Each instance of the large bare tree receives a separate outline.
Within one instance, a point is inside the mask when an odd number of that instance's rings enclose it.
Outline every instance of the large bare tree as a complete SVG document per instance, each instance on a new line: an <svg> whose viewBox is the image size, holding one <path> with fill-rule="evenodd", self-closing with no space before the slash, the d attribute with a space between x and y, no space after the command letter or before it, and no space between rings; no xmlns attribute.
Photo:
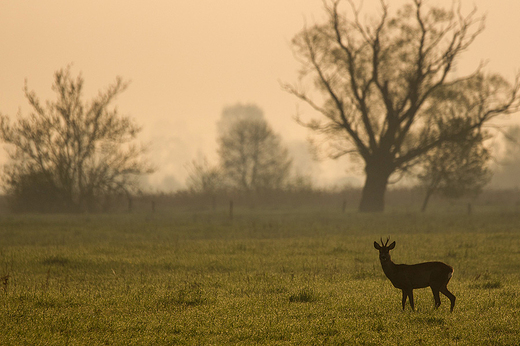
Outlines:
<svg viewBox="0 0 520 346"><path fill-rule="evenodd" d="M384 211L384 198L390 176L404 172L419 163L426 153L447 141L465 137L468 132L477 130L498 115L517 111L520 106L518 77L512 86L499 76L484 74L481 66L467 76L455 76L454 70L462 54L474 41L484 28L484 18L477 16L476 9L464 15L457 0L450 9L427 6L426 1L413 0L396 11L382 0L379 16L362 20L363 13L353 0L325 2L327 18L323 23L304 28L292 41L293 50L302 67L299 83L284 85L285 89L307 103L320 113L322 117L305 121L299 118L299 122L326 138L329 155L335 158L347 154L361 158L366 176L359 208L363 212ZM464 118L465 127L454 129L448 126L453 118ZM437 109L436 104L441 100L448 102L454 99L458 101ZM310 79L313 91L306 90Z"/></svg>
<svg viewBox="0 0 520 346"><path fill-rule="evenodd" d="M34 92L30 91L26 83L24 93L33 111L27 117L20 116L13 122L6 116L0 115L0 138L8 144L10 161L4 170L4 179L6 191L21 203L37 203L33 207L37 210L72 211L86 211L95 209L103 197L116 193L128 193L136 187L136 177L152 171L143 158L143 148L135 142L140 129L129 117L121 116L111 105L116 97L129 85L120 78L89 102L83 101L83 77L72 78L69 67L56 72L52 88L58 99L42 104ZM27 206L20 205L23 211Z"/></svg>

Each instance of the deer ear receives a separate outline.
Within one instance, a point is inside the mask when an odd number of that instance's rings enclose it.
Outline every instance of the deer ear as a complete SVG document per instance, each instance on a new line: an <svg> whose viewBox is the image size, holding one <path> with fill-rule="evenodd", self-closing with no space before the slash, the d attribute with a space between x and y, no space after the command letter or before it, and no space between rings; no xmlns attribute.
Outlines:
<svg viewBox="0 0 520 346"><path fill-rule="evenodd" d="M391 250L395 248L395 241L391 243L388 247L389 250Z"/></svg>
<svg viewBox="0 0 520 346"><path fill-rule="evenodd" d="M380 246L375 240L374 243L374 248L378 250L380 250L381 247Z"/></svg>

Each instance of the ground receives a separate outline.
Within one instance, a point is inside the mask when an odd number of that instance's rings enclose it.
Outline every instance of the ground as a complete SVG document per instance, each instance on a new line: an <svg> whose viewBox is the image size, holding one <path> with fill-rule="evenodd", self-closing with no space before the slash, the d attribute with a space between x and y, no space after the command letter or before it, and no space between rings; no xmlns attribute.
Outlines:
<svg viewBox="0 0 520 346"><path fill-rule="evenodd" d="M0 345L88 345L99 344L122 345L223 345L227 344L298 345L517 345L520 335L520 214L513 211L475 211L472 216L446 212L422 214L393 212L374 215L332 212L322 210L288 211L244 210L237 208L232 221L225 212L172 212L157 214L2 216L0 221ZM456 269L448 288L458 297L455 310L450 314L448 298L441 296L442 306L436 311L430 289L414 290L417 312L401 309L401 294L383 274L373 242L389 236L398 243L391 256L396 263L414 263L432 260L444 261Z"/></svg>

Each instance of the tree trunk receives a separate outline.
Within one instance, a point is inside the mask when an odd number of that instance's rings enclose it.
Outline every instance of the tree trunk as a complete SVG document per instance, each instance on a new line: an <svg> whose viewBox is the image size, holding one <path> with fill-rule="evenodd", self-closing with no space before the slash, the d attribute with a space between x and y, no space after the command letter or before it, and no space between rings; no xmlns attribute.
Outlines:
<svg viewBox="0 0 520 346"><path fill-rule="evenodd" d="M430 188L428 188L426 192L425 198L422 205L421 212L425 212L430 198L433 193L434 190Z"/></svg>
<svg viewBox="0 0 520 346"><path fill-rule="evenodd" d="M385 195L389 177L391 173L388 168L380 164L376 164L374 165L367 165L365 169L366 174L366 178L362 193L359 209L360 212L383 212L385 204Z"/></svg>

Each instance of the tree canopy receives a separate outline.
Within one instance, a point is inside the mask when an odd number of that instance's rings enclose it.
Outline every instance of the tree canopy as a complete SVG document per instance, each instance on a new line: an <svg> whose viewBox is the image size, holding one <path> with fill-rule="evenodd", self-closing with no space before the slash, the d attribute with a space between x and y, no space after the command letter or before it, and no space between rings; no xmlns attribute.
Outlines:
<svg viewBox="0 0 520 346"><path fill-rule="evenodd" d="M128 83L119 78L90 101L83 101L83 88L84 80L82 75L72 78L69 67L55 72L52 89L56 94L56 100L43 103L39 100L34 91L30 91L26 81L24 93L33 111L27 116L19 115L14 123L5 115L0 116L0 137L9 147L10 162L4 169L5 188L17 206L23 210L32 204L37 210L70 211L96 211L105 196L118 193L127 193L136 188L136 177L152 171L143 157L143 148L135 142L140 129L131 118L119 114L116 108L111 107L116 97L127 88Z"/></svg>
<svg viewBox="0 0 520 346"><path fill-rule="evenodd" d="M418 176L421 183L425 190L425 198L421 210L425 211L429 200L431 196L437 193L449 198L460 198L466 195L476 196L481 192L483 187L490 181L491 176L491 172L489 168L489 163L491 156L489 151L484 145L485 134L480 132L469 133L466 138L460 138L456 140L444 142L441 146L435 148L427 153ZM457 127L456 123L451 126Z"/></svg>
<svg viewBox="0 0 520 346"><path fill-rule="evenodd" d="M235 114L232 120L225 116L220 124L228 124L220 129L221 134L218 140L221 171L228 185L245 191L256 191L264 189L272 189L281 188L288 178L291 161L287 149L282 146L281 139L271 128L263 116L263 112L256 106L245 107L239 104L235 106L237 112L226 112L222 114ZM253 116L248 116L249 112Z"/></svg>

